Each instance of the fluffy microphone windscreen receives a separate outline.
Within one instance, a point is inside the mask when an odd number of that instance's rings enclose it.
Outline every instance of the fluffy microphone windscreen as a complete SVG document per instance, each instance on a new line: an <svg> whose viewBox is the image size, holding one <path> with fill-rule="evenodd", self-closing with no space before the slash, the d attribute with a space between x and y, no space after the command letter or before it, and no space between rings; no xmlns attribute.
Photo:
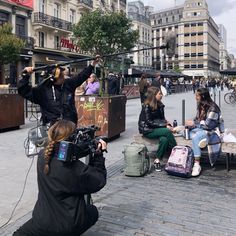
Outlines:
<svg viewBox="0 0 236 236"><path fill-rule="evenodd" d="M173 32L168 32L165 37L166 47L166 53L168 56L169 57L173 57L175 53L176 45L176 34Z"/></svg>

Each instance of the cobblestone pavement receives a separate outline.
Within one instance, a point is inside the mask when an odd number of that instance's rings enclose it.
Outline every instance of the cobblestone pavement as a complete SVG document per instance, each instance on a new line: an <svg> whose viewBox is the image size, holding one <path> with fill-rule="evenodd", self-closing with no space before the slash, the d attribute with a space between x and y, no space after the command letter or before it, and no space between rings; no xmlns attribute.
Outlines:
<svg viewBox="0 0 236 236"><path fill-rule="evenodd" d="M123 162L122 149L125 144L132 142L132 137L137 131L137 122L140 109L140 99L127 100L126 113L126 131L117 139L109 143L106 165L108 169L108 182L104 189L93 195L94 202L100 209L100 218L97 224L83 235L89 236L112 235L180 235L236 235L236 203L235 192L236 174L235 167L227 174L224 165L217 164L215 168L210 168L208 162L204 165L202 174L199 178L183 179L169 176L165 173L152 172L145 177L137 178L125 177L122 172ZM19 130L0 133L0 176L1 180L0 187L0 225L4 224L9 218L14 207L18 200L22 190L26 173L32 160L25 157L23 145L28 129L34 125L27 121L26 125L22 126ZM35 167L36 159L28 176L24 195L14 214L10 224L0 230L0 235L4 236L9 235L29 218L37 196L37 189ZM194 117L196 106L193 92L167 96L163 100L166 106L166 117L172 121L176 119L180 124L182 119L182 98L186 103L186 118ZM236 128L235 107L224 103L222 98L221 107L227 128ZM220 102L217 96L216 103Z"/></svg>

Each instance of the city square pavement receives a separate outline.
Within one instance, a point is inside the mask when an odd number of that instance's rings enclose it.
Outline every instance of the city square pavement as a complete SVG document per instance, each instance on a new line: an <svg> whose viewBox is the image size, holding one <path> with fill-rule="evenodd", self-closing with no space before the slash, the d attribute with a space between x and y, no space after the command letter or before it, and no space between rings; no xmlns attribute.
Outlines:
<svg viewBox="0 0 236 236"><path fill-rule="evenodd" d="M236 235L236 171L235 166L227 173L223 162L217 163L215 167L211 168L208 162L204 163L202 175L197 178L185 179L169 176L164 172L160 173L153 171L144 177L126 177L123 173L123 156L122 152L124 145L133 142L133 135L138 133L137 126L138 117L141 107L139 99L132 99L127 101L126 110L126 131L121 133L120 137L110 142L106 156L106 164L108 172L108 178L107 185L100 191L92 196L95 204L99 208L100 218L96 225L83 235L87 236L128 235L148 236L159 235ZM26 124L17 130L0 133L0 206L0 227L8 220L21 195L27 173L32 164L32 168L28 174L24 194L11 220L8 225L0 229L0 236L10 235L29 218L37 197L36 160L25 157L23 144L28 132L35 124L27 119ZM191 91L187 93L175 94L164 97L166 118L170 121L177 120L180 125L182 121L182 100L185 99L185 118L191 118L195 115L196 107L195 97ZM223 100L223 93L220 102L226 128L236 128L235 106L226 104ZM219 103L218 92L215 101Z"/></svg>

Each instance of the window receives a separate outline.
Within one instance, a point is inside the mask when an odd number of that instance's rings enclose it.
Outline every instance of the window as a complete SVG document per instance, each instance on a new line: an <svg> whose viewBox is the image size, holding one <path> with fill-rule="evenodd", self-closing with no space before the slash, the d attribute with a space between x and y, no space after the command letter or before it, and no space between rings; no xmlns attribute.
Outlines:
<svg viewBox="0 0 236 236"><path fill-rule="evenodd" d="M60 4L54 3L54 17L59 18L60 18L60 13L61 15L60 8Z"/></svg>
<svg viewBox="0 0 236 236"><path fill-rule="evenodd" d="M204 34L202 33L204 32L199 32L198 34L199 36Z"/></svg>
<svg viewBox="0 0 236 236"><path fill-rule="evenodd" d="M168 23L168 17L166 17L166 23Z"/></svg>
<svg viewBox="0 0 236 236"><path fill-rule="evenodd" d="M187 24L184 24L184 27L189 27L191 25Z"/></svg>
<svg viewBox="0 0 236 236"><path fill-rule="evenodd" d="M189 53L185 53L184 56L185 57L190 57L190 54Z"/></svg>
<svg viewBox="0 0 236 236"><path fill-rule="evenodd" d="M17 16L16 17L16 34L18 35L22 35L22 36L26 35L26 30L25 23L26 25L25 18Z"/></svg>
<svg viewBox="0 0 236 236"><path fill-rule="evenodd" d="M0 12L0 25L2 25L7 22L9 22L9 14L4 12Z"/></svg>
<svg viewBox="0 0 236 236"><path fill-rule="evenodd" d="M44 13L45 13L45 9L46 11L45 6L45 0L39 0L39 12Z"/></svg>
<svg viewBox="0 0 236 236"><path fill-rule="evenodd" d="M75 12L76 14L75 10L71 9L70 8L69 15L69 20L73 25L75 22L75 17L76 16Z"/></svg>
<svg viewBox="0 0 236 236"><path fill-rule="evenodd" d="M196 27L196 25L197 24L193 23L192 22L191 27Z"/></svg>
<svg viewBox="0 0 236 236"><path fill-rule="evenodd" d="M45 45L45 36L43 32L39 32L39 47L44 47Z"/></svg>
<svg viewBox="0 0 236 236"><path fill-rule="evenodd" d="M198 68L203 68L205 66L202 64L198 64Z"/></svg>
<svg viewBox="0 0 236 236"><path fill-rule="evenodd" d="M196 64L192 64L191 67L192 68L197 68Z"/></svg>
<svg viewBox="0 0 236 236"><path fill-rule="evenodd" d="M185 33L184 36L187 37L191 34L188 33Z"/></svg>
<svg viewBox="0 0 236 236"><path fill-rule="evenodd" d="M196 36L196 33L191 33L191 36Z"/></svg>
<svg viewBox="0 0 236 236"><path fill-rule="evenodd" d="M187 64L185 65L184 66L185 69L190 68L190 65Z"/></svg>
<svg viewBox="0 0 236 236"><path fill-rule="evenodd" d="M196 16L197 16L197 12L194 12L193 15Z"/></svg>
<svg viewBox="0 0 236 236"><path fill-rule="evenodd" d="M196 53L191 53L191 57L196 57Z"/></svg>
<svg viewBox="0 0 236 236"><path fill-rule="evenodd" d="M185 43L184 46L188 47L189 45L190 47L190 43Z"/></svg>
<svg viewBox="0 0 236 236"><path fill-rule="evenodd" d="M54 48L56 49L60 49L60 37L58 36L54 36Z"/></svg>
<svg viewBox="0 0 236 236"><path fill-rule="evenodd" d="M202 46L203 44L203 42L198 42L198 46Z"/></svg>
<svg viewBox="0 0 236 236"><path fill-rule="evenodd" d="M197 26L203 26L203 23L201 22L197 24L199 25Z"/></svg>
<svg viewBox="0 0 236 236"><path fill-rule="evenodd" d="M197 43L193 42L192 41L191 46L196 46L196 44Z"/></svg>
<svg viewBox="0 0 236 236"><path fill-rule="evenodd" d="M198 53L198 56L203 56L203 53Z"/></svg>

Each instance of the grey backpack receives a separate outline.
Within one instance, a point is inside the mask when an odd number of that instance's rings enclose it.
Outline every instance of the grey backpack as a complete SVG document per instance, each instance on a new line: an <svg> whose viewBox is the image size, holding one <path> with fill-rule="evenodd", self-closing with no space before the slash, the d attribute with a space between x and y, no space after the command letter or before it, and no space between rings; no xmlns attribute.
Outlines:
<svg viewBox="0 0 236 236"><path fill-rule="evenodd" d="M130 144L125 146L124 151L123 150L125 164L124 173L127 176L144 176L150 169L150 159L148 155L148 151L146 146L144 144L136 143L132 143Z"/></svg>

